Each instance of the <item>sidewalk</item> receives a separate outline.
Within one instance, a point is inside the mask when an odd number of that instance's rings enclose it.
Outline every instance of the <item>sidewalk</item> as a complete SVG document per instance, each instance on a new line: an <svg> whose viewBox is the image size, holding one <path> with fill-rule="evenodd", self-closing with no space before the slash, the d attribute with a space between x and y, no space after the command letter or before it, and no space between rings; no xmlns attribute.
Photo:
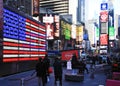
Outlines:
<svg viewBox="0 0 120 86"><path fill-rule="evenodd" d="M35 75L31 76L35 70L30 70L32 71L28 71L12 75L4 77L1 77L0 80L0 86L38 86L37 77ZM90 74L85 73L84 76L84 81L82 82L77 82L65 81L64 76L65 72L67 72L66 68L62 68L64 69L63 74L63 86L97 86L101 85L105 86L106 77L104 73L103 72L98 70L95 72L95 76L94 79L92 79L90 78ZM46 86L54 86L54 75L53 72L50 76L50 80L47 84ZM27 80L23 80L25 78L29 78ZM22 81L22 80L25 81L23 82ZM23 84L21 83L25 83Z"/></svg>

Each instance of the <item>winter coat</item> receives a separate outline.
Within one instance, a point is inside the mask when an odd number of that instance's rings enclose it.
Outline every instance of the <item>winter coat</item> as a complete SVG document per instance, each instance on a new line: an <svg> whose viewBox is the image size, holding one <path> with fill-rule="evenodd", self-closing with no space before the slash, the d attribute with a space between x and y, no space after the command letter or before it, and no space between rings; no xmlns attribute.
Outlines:
<svg viewBox="0 0 120 86"><path fill-rule="evenodd" d="M54 70L54 74L57 76L61 75L59 76L63 75L62 74L63 69L62 71L62 65L60 60L58 59L56 60L55 61L53 65Z"/></svg>

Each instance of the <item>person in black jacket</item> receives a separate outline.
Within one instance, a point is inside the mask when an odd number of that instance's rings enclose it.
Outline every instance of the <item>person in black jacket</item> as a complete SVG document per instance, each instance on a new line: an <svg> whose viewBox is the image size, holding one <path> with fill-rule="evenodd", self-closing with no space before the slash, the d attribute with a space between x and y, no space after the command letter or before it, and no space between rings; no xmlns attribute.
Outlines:
<svg viewBox="0 0 120 86"><path fill-rule="evenodd" d="M78 64L78 60L76 54L73 54L72 59L71 58L72 69L77 69Z"/></svg>
<svg viewBox="0 0 120 86"><path fill-rule="evenodd" d="M50 59L49 59L47 54L46 54L43 60L44 63L45 61L46 66L46 70L48 77L49 75L49 70L48 72L50 65Z"/></svg>
<svg viewBox="0 0 120 86"><path fill-rule="evenodd" d="M38 78L38 82L39 86L42 86L40 85L45 86L46 80L46 67L44 63L43 62L42 58L39 58L39 61L36 65L36 75Z"/></svg>
<svg viewBox="0 0 120 86"><path fill-rule="evenodd" d="M46 54L43 60L44 65L45 63L46 73L45 81L47 84L47 80L49 77L49 73L50 61L47 54Z"/></svg>
<svg viewBox="0 0 120 86"><path fill-rule="evenodd" d="M63 72L61 60L57 57L56 59L55 57L55 61L53 65L54 70L55 82L55 86L56 84L56 83L59 79L60 83L60 86L62 86L62 72Z"/></svg>

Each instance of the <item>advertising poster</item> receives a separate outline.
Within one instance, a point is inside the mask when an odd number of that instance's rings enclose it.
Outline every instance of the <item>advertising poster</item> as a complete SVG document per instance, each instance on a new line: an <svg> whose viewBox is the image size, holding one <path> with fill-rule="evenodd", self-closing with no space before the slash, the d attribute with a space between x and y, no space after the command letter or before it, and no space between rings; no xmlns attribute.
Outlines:
<svg viewBox="0 0 120 86"><path fill-rule="evenodd" d="M56 38L57 36L57 39L60 35L60 27L59 16L58 15L54 15L54 37Z"/></svg>
<svg viewBox="0 0 120 86"><path fill-rule="evenodd" d="M103 22L107 22L108 20L108 12L107 11L104 11L100 12L100 21Z"/></svg>
<svg viewBox="0 0 120 86"><path fill-rule="evenodd" d="M98 28L96 28L96 37L99 37L100 33L100 29Z"/></svg>
<svg viewBox="0 0 120 86"><path fill-rule="evenodd" d="M66 25L65 38L66 39L70 40L71 36L71 26L68 22Z"/></svg>
<svg viewBox="0 0 120 86"><path fill-rule="evenodd" d="M100 29L98 28L96 28L96 39L99 40L100 33Z"/></svg>
<svg viewBox="0 0 120 86"><path fill-rule="evenodd" d="M54 21L54 17L51 15L47 15L47 13L44 17L43 15L43 23L47 24L46 25L46 32L47 30L46 34L46 38L47 40L51 40L54 39L54 23L53 25Z"/></svg>
<svg viewBox="0 0 120 86"><path fill-rule="evenodd" d="M112 27L109 27L109 40L114 40L115 38L115 31L114 27L110 26Z"/></svg>
<svg viewBox="0 0 120 86"><path fill-rule="evenodd" d="M59 38L60 34L60 26L59 22L60 24L59 20L59 16L57 15L53 15L49 14L51 15L45 14L47 15L43 16L43 23L47 24L46 25L47 34L46 32L47 36L47 38L45 39L50 40Z"/></svg>
<svg viewBox="0 0 120 86"><path fill-rule="evenodd" d="M71 36L71 30L72 26L68 23L64 21L61 21L61 26L62 30L61 34L65 36L65 39L69 40Z"/></svg>
<svg viewBox="0 0 120 86"><path fill-rule="evenodd" d="M62 36L65 35L65 28L66 22L62 20L61 21L61 27L62 29L61 34Z"/></svg>
<svg viewBox="0 0 120 86"><path fill-rule="evenodd" d="M65 50L67 51L62 51L61 55L62 53L62 60L68 61L72 58L73 54L77 54L76 55L78 58L79 56L78 50Z"/></svg>
<svg viewBox="0 0 120 86"><path fill-rule="evenodd" d="M45 38L49 40L54 39L54 31L53 24L47 23L46 24L46 28L47 32L46 35L47 33L47 38Z"/></svg>
<svg viewBox="0 0 120 86"><path fill-rule="evenodd" d="M39 14L39 0L32 0L32 4L33 2L32 6L33 10L32 9L33 15L34 16L38 16Z"/></svg>
<svg viewBox="0 0 120 86"><path fill-rule="evenodd" d="M83 26L77 26L76 33L76 37L77 35L76 40L77 41L81 42L83 39Z"/></svg>
<svg viewBox="0 0 120 86"><path fill-rule="evenodd" d="M101 34L100 37L100 45L108 45L108 35L106 34Z"/></svg>
<svg viewBox="0 0 120 86"><path fill-rule="evenodd" d="M71 37L70 31L70 30L71 29L67 28L65 30L65 39L70 40L70 35Z"/></svg>

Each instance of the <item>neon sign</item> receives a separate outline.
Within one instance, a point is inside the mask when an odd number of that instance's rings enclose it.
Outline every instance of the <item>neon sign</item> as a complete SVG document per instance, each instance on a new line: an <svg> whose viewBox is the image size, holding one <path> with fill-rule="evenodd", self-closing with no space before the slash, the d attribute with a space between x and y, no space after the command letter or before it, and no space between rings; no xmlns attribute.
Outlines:
<svg viewBox="0 0 120 86"><path fill-rule="evenodd" d="M35 22L32 20L28 18L26 18L18 14L6 9L4 9L3 16L4 21L3 30L3 62L19 61L32 60L36 60L40 57L44 57L46 53L46 36L45 32L46 34L45 26L44 26L39 23Z"/></svg>

